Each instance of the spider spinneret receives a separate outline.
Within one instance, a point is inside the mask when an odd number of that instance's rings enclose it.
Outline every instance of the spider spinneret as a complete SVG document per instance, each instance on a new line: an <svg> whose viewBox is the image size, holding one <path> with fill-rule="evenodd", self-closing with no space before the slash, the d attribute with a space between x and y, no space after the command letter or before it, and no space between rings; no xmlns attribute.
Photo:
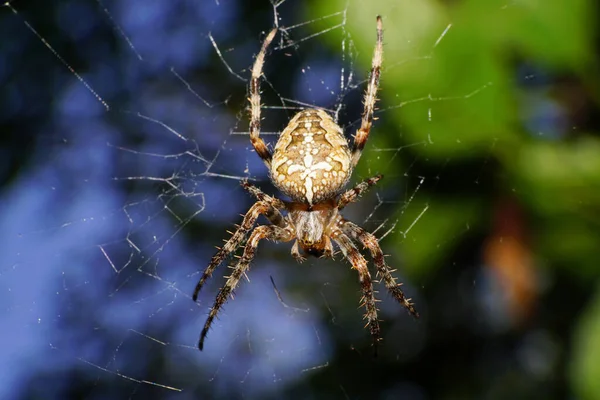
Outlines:
<svg viewBox="0 0 600 400"><path fill-rule="evenodd" d="M348 204L357 200L362 193L381 179L381 174L367 179L348 190L343 190L360 158L372 125L382 61L383 45L383 30L381 17L377 16L377 38L368 85L364 98L364 108L360 127L356 133L351 149L343 132L331 116L321 109L309 109L298 112L282 132L272 154L260 136L261 111L259 86L267 49L277 33L277 27L269 32L254 63L249 89L250 97L250 140L255 150L269 170L273 184L293 201L283 201L266 194L246 181L241 183L257 200L245 215L240 226L212 258L196 286L193 296L195 302L201 289L217 266L241 246L248 235L242 255L225 284L220 290L202 330L198 346L202 351L205 338L216 315L248 269L260 240L270 240L278 242L294 242L290 253L297 261L304 261L304 256L333 257L333 242L339 247L345 257L358 272L363 295L361 303L366 309L365 315L375 346L380 340L380 330L372 279L365 259L356 246L356 241L369 250L377 271L377 276L396 300L414 316L419 317L411 302L405 296L386 262L376 237L359 226L343 218L339 212ZM271 224L252 227L260 215L264 216Z"/></svg>

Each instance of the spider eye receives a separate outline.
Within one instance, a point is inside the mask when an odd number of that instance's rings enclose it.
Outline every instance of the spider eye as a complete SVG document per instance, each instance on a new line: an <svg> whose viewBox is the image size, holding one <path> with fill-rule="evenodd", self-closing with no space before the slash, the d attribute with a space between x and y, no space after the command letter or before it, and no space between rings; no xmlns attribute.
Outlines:
<svg viewBox="0 0 600 400"><path fill-rule="evenodd" d="M307 234L305 234L301 239L303 246L310 247L312 247L316 242L314 239Z"/></svg>

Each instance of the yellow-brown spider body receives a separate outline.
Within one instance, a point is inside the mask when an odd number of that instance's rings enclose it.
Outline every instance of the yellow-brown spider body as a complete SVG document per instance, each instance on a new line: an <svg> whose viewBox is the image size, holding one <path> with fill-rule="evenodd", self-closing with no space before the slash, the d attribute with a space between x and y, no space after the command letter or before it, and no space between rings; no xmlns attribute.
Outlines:
<svg viewBox="0 0 600 400"><path fill-rule="evenodd" d="M337 205L330 199L314 205L309 205L305 203L295 202L288 204L287 208L288 212L288 217L294 229L296 241L292 250L292 254L297 260L301 261L304 259L298 250L298 246L302 249L305 254L317 257L330 257L333 251L330 238L334 233L337 228L336 224L341 220L341 216L338 212Z"/></svg>
<svg viewBox="0 0 600 400"><path fill-rule="evenodd" d="M345 186L349 179L352 171L352 155L342 130L325 111L317 109L302 110L295 115L281 134L275 147L271 162L271 179L278 189L296 201L300 201L312 205L336 195Z"/></svg>
<svg viewBox="0 0 600 400"><path fill-rule="evenodd" d="M364 108L360 127L355 134L351 149L342 130L328 113L318 108L299 111L282 132L273 152L260 137L261 116L260 93L260 79L267 49L277 33L277 27L268 33L253 66L249 88L250 114L250 142L269 170L273 184L293 201L283 201L267 194L245 181L241 185L257 198L257 202L249 209L239 227L213 257L196 286L193 296L195 301L200 290L215 268L240 247L245 249L217 296L202 330L198 346L202 350L205 338L216 315L248 270L260 241L294 242L291 251L293 257L300 261L305 260L302 254L320 257L332 257L334 243L357 272L363 295L361 301L366 310L365 315L375 346L381 337L372 278L366 260L357 247L356 241L369 251L379 277L393 297L413 315L418 316L411 302L405 296L387 264L376 237L359 226L343 218L340 212L346 205L357 200L362 193L381 179L381 174L367 179L350 189L344 191L353 169L358 163L372 126L383 53L383 28L381 18L377 16L377 38L368 85L364 97ZM271 224L253 227L262 214Z"/></svg>

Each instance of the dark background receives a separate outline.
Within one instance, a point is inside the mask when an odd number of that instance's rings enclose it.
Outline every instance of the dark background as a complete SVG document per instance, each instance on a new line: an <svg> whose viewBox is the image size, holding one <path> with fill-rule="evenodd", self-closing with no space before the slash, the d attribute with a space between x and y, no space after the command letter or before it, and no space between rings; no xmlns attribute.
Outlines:
<svg viewBox="0 0 600 400"><path fill-rule="evenodd" d="M600 226L600 141L598 137L598 32L594 2L438 2L428 1L328 2L186 1L22 1L0 7L1 250L0 279L1 334L0 391L1 398L164 398L593 399L600 398L600 298L598 294ZM344 214L379 236L388 260L422 315L414 321L381 287L378 296L384 341L375 359L368 330L364 329L356 273L339 256L333 261L311 259L300 266L289 255L290 245L262 244L248 276L214 324L201 354L195 346L206 314L228 270L221 265L194 305L190 294L213 252L253 202L237 184L245 176L270 193L275 192L247 137L247 78L263 37L274 25L274 10L281 29L265 64L263 132L269 144L298 109L310 104L336 112L349 138L360 124L361 101L375 40L375 16L381 13L385 27L384 67L376 123L352 182L383 172L386 179ZM268 277L272 276L283 299L279 300Z"/></svg>

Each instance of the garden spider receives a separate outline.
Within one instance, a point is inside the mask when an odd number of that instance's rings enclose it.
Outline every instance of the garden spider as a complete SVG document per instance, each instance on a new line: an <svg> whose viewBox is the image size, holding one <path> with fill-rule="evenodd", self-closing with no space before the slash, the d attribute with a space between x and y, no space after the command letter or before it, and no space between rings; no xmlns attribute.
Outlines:
<svg viewBox="0 0 600 400"><path fill-rule="evenodd" d="M268 195L246 181L241 184L258 200L244 216L242 223L225 244L213 257L196 286L193 296L194 302L206 281L227 256L237 250L252 229L240 259L217 296L202 330L198 346L202 350L207 333L217 313L237 286L240 279L247 271L260 241L264 239L280 242L295 241L291 250L292 256L298 261L305 260L300 250L306 255L321 257L332 257L333 249L332 242L337 244L344 256L358 272L363 295L360 303L366 307L365 317L376 347L380 339L380 330L372 280L366 261L353 241L358 241L369 250L377 270L377 277L382 279L389 293L414 316L419 317L411 302L406 297L385 262L383 253L375 236L357 225L344 219L339 213L346 205L357 200L362 193L381 179L381 174L365 180L349 190L342 191L359 159L371 129L382 61L383 43L382 19L377 16L377 38L368 85L364 98L364 108L361 125L355 136L351 151L342 130L325 111L318 109L309 109L298 112L291 120L280 136L272 153L260 137L261 112L259 83L267 50L277 32L277 28L272 29L264 41L253 65L249 89L250 95L250 140L255 150L269 169L272 183L293 201L284 201ZM272 224L253 227L259 215L264 215ZM285 217L280 210L286 211Z"/></svg>

